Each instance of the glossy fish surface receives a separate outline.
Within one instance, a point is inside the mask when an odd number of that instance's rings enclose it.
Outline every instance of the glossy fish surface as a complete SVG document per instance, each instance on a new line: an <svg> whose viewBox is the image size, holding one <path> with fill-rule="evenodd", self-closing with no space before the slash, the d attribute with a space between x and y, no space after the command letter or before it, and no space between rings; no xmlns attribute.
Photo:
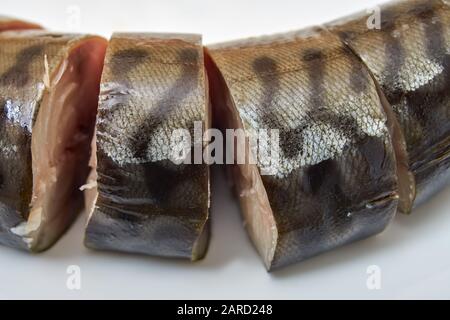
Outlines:
<svg viewBox="0 0 450 320"><path fill-rule="evenodd" d="M390 124L380 101L374 81L366 68L338 37L321 28L312 28L298 32L257 38L215 45L208 48L210 59L208 66L213 105L223 128L242 128L250 134L261 129L279 129L279 161L272 175L260 175L262 166L239 165L234 169L242 210L248 231L268 270L279 268L353 241L379 233L388 225L396 211L398 202L397 165L389 130Z"/></svg>
<svg viewBox="0 0 450 320"><path fill-rule="evenodd" d="M13 30L18 30L37 29L43 29L40 25L10 17L0 15L0 32L4 31Z"/></svg>
<svg viewBox="0 0 450 320"><path fill-rule="evenodd" d="M368 21L377 22L368 14L361 14L331 23L327 27L330 31L339 36L366 65L380 86L381 90L391 107L404 136L407 152L408 167L413 177L410 192L403 197L402 211L408 213L411 209L427 200L447 183L450 177L450 9L449 2L444 0L405 0L389 3L380 7L378 12L379 24L368 28Z"/></svg>
<svg viewBox="0 0 450 320"><path fill-rule="evenodd" d="M88 169L89 148L93 130L92 124L95 120L96 100L104 50L106 43L102 38L67 34L57 34L44 31L24 31L18 32L8 31L0 34L0 202L0 244L33 251L42 251L51 246L64 232L76 216L81 211L82 194L77 188L84 184Z"/></svg>
<svg viewBox="0 0 450 320"><path fill-rule="evenodd" d="M209 172L206 164L175 164L171 157L171 133L177 129L185 129L192 132L197 121L205 130L209 125L209 102L200 36L175 34L114 34L109 45L102 77L97 128L97 186L98 196L87 226L85 243L89 248L132 252L158 256L185 258L193 260L202 258L207 248L209 228L208 212L209 208ZM200 152L203 143L200 136Z"/></svg>

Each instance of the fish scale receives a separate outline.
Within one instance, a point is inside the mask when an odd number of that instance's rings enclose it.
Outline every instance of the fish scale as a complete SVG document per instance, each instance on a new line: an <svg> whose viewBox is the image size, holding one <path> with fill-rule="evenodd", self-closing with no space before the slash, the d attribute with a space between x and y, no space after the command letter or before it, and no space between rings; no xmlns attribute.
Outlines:
<svg viewBox="0 0 450 320"><path fill-rule="evenodd" d="M43 209L47 204L41 203L46 197L41 185L46 185L49 191L56 184L37 173L36 165L42 158L33 152L36 148L34 141L38 141L47 129L38 130L38 138L35 132L37 121L43 104L53 106L49 100L53 90L53 85L57 86L59 77L66 73L64 67L71 54L82 56L77 50L98 40L99 47L102 40L90 36L70 34L55 34L40 30L39 31L9 31L0 33L0 100L1 104L0 127L0 146L7 146L9 151L0 153L2 185L0 187L0 243L10 246L33 251L42 251L52 245L63 233L80 211L78 204L82 198L81 192L73 191L73 200L66 200L74 206L63 209L68 211L54 216L49 210ZM40 140L39 155L48 154L51 159L49 171L59 167L54 163L59 161L49 154L55 151L47 149L55 137ZM78 170L79 179L83 179L83 175L88 166L83 157L88 150L78 149L79 154L75 156L80 166L69 170ZM67 182L71 184L75 171L66 176ZM78 145L76 141L68 141L67 148ZM60 198L65 200L67 195L61 190ZM89 105L90 96L86 96L84 104ZM48 126L42 120L38 126L42 127ZM95 80L95 72L90 76ZM72 123L77 124L76 116ZM22 25L19 29L26 28ZM52 83L47 83L46 78ZM84 162L86 167L81 167Z"/></svg>
<svg viewBox="0 0 450 320"><path fill-rule="evenodd" d="M369 13L361 13L321 26L293 32L219 44L209 47L208 65L211 82L213 104L219 117L215 118L221 128L244 127L250 134L257 128L278 129L280 133L281 158L275 176L259 176L260 164L254 167L236 165L232 170L240 197L241 206L248 231L269 270L291 264L343 244L381 232L392 218L397 208L406 213L439 191L449 178L449 86L448 77L450 33L448 27L450 20L448 1L402 0L381 6L381 30L368 28Z"/></svg>
<svg viewBox="0 0 450 320"><path fill-rule="evenodd" d="M388 121L378 97L376 87L368 71L361 65L355 74L355 66L361 63L342 43L338 37L319 27L314 27L308 30L283 35L218 45L207 48L214 65L209 67L212 90L229 90L230 101L224 113L236 113L244 122L229 120L224 126L228 128L242 126L251 133L254 122L260 128L280 130L281 147L280 162L275 175L269 175L243 182L247 170L246 166L238 166L236 176L244 217L248 230L269 270L279 268L349 242L375 234L384 229L395 213L398 200L395 156L387 126ZM249 204L261 202L267 196L267 201L264 205L271 213L264 213ZM284 114L297 114L296 128L285 118ZM212 94L213 106L225 104ZM245 192L246 188L254 188L262 192ZM261 235L264 231L266 239L261 240ZM270 231L260 229L263 224ZM248 109L258 110L249 114Z"/></svg>
<svg viewBox="0 0 450 320"><path fill-rule="evenodd" d="M209 126L208 77L217 127L223 128L242 128L255 140L258 129L279 129L279 162L273 175L262 175L264 167L270 160L270 144L261 144L258 165L245 164L231 166L248 231L268 270L280 268L350 242L372 236L384 230L398 209L408 213L441 189L450 176L450 96L450 9L448 0L400 0L381 6L380 29L369 28L370 13L363 13L304 30L219 44L205 49L205 60L200 36L175 34L114 34L110 42L101 84L95 146L91 165L95 167L87 184L86 203L90 212L84 243L91 248L142 253L152 255L198 259L206 253L209 231L209 174L207 165L176 165L171 160L171 135L175 129L188 128L192 135L194 121L203 122L203 130ZM0 16L0 104L4 111L0 117L0 243L36 251L45 249L61 235L68 223L56 229L48 217L41 218L35 207L40 197L38 182L51 180L53 167L44 176L34 165L46 153L41 151L34 130L45 133L42 118L51 117L48 105L53 105L52 84L71 48L82 37L42 32L2 32L11 29L39 29L37 25ZM77 151L75 141L65 141L68 155L51 149L51 164ZM42 143L44 151L60 136L58 131ZM86 133L76 132L86 151ZM88 121L93 130L92 116ZM68 89L67 95L76 96Z"/></svg>
<svg viewBox="0 0 450 320"><path fill-rule="evenodd" d="M23 30L38 29L42 29L42 27L36 24L25 21L22 21L18 19L6 16L4 16L0 15L0 32L11 30Z"/></svg>
<svg viewBox="0 0 450 320"><path fill-rule="evenodd" d="M381 30L369 30L366 25L369 15L361 14L349 19L338 20L327 25L328 29L339 36L364 63L376 79L395 114L404 138L408 155L407 165L412 175L410 179L404 178L399 182L407 185L402 188L407 189L409 184L413 189L407 194L403 194L400 209L407 214L414 207L424 202L440 189L447 179L450 163L448 155L449 145L445 142L450 132L450 95L449 91L450 45L450 9L447 3L441 0L412 0L410 1L396 1L380 7L381 21ZM416 182L410 183L412 177Z"/></svg>

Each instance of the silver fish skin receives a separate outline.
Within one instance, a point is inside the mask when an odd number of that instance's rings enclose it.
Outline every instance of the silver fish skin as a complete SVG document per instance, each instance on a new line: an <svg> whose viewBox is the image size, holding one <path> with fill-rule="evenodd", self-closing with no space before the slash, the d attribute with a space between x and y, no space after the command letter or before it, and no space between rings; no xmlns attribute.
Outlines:
<svg viewBox="0 0 450 320"><path fill-rule="evenodd" d="M204 256L208 245L209 227L209 170L207 164L174 164L171 158L171 133L176 129L186 129L193 134L195 122L202 124L203 130L209 127L209 98L200 36L177 34L114 34L109 43L102 78L97 121L97 187L98 196L94 196L95 206L87 224L85 243L88 248L129 252L158 256L196 260ZM202 138L194 144L203 149Z"/></svg>
<svg viewBox="0 0 450 320"><path fill-rule="evenodd" d="M279 164L273 175L261 175L262 163L233 166L233 170L246 227L268 270L280 268L351 242L377 234L384 230L395 214L398 202L397 163L389 129L391 125L378 95L376 85L366 67L342 42L339 38L320 27L314 27L306 30L215 45L208 48L209 57L207 61L213 105L219 125L223 128L243 128L250 136L261 129L278 129L280 138Z"/></svg>
<svg viewBox="0 0 450 320"><path fill-rule="evenodd" d="M403 0L389 3L379 7L380 24L374 28L368 28L368 24L375 22L370 14L363 13L335 21L325 27L340 38L364 62L380 86L382 98L386 98L395 115L406 145L406 160L411 179L400 179L402 193L400 210L407 214L415 207L423 203L444 187L450 179L450 9L449 2L444 0Z"/></svg>

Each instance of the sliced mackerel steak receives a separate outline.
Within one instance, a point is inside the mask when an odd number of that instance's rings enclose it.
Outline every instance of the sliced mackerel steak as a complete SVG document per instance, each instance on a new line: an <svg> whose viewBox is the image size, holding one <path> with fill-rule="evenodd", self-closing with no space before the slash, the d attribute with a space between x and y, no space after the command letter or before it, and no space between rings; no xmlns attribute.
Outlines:
<svg viewBox="0 0 450 320"><path fill-rule="evenodd" d="M200 36L176 34L114 34L108 46L101 84L96 139L96 171L91 175L90 196L92 211L87 224L85 243L89 248L130 252L159 256L186 258L195 260L203 257L208 244L209 176L208 166L201 161L197 164L179 163L173 154L184 140L172 139L175 130L187 130L193 138L179 150L188 149L183 159L187 159L196 152L202 152L203 146L202 138L203 130L209 127L209 97ZM200 129L194 134L196 123Z"/></svg>
<svg viewBox="0 0 450 320"><path fill-rule="evenodd" d="M377 88L369 72L356 56L336 36L321 28L312 28L303 31L221 44L209 48L208 68L212 95L212 104L222 128L243 128L251 141L258 140L258 151L256 164L247 163L234 165L233 169L246 227L268 270L288 265L350 242L376 234L384 230L396 212L398 202L397 163L390 132L391 124L377 93ZM261 130L278 130L279 142L274 150L257 139ZM262 174L271 157L275 162L270 170ZM277 151L278 156L273 158L272 151Z"/></svg>

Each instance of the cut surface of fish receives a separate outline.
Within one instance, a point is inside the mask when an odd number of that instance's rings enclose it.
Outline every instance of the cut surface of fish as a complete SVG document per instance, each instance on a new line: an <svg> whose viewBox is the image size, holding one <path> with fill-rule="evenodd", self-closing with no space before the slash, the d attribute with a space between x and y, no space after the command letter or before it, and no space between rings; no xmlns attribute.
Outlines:
<svg viewBox="0 0 450 320"><path fill-rule="evenodd" d="M240 128L247 132L250 139L262 129L279 131L279 160L270 174L261 174L263 165L267 163L265 145L257 145L264 150L256 165L248 163L232 166L246 227L268 270L279 268L302 260L347 243L374 235L384 230L396 212L398 202L397 165L390 134L388 118L379 99L376 86L369 72L356 56L335 36L321 28L312 28L298 32L250 39L215 45L208 48L209 56L207 62L213 107L222 128Z"/></svg>
<svg viewBox="0 0 450 320"><path fill-rule="evenodd" d="M90 147L95 121L100 79L106 45L106 40L100 37L50 33L43 31L9 31L0 34L0 178L0 244L37 252L49 248L65 231L83 208L83 194L78 188L84 184L89 170Z"/></svg>
<svg viewBox="0 0 450 320"><path fill-rule="evenodd" d="M410 0L408 1L397 1L380 7L379 26L368 27L368 22L374 22L372 17L365 13L331 23L326 26L330 31L338 35L367 66L380 86L380 91L392 109L405 140L407 153L405 158L410 175L409 182L407 174L400 178L401 211L409 213L413 207L421 204L441 189L448 183L450 176L450 8L446 0Z"/></svg>
<svg viewBox="0 0 450 320"><path fill-rule="evenodd" d="M92 211L88 221L85 238L86 246L97 249L131 252L159 256L196 260L202 258L206 252L209 236L209 170L206 164L176 164L171 153L180 145L170 143L174 130L183 129L191 134L192 141L187 144L189 150L203 150L202 137L195 137L193 131L196 123L200 123L200 136L209 125L209 97L200 36L176 34L114 34L108 47L102 79L96 132L96 173L92 176L97 179L96 188L92 189L91 203Z"/></svg>
<svg viewBox="0 0 450 320"><path fill-rule="evenodd" d="M0 32L11 30L18 30L37 29L43 29L40 25L10 17L0 15Z"/></svg>

